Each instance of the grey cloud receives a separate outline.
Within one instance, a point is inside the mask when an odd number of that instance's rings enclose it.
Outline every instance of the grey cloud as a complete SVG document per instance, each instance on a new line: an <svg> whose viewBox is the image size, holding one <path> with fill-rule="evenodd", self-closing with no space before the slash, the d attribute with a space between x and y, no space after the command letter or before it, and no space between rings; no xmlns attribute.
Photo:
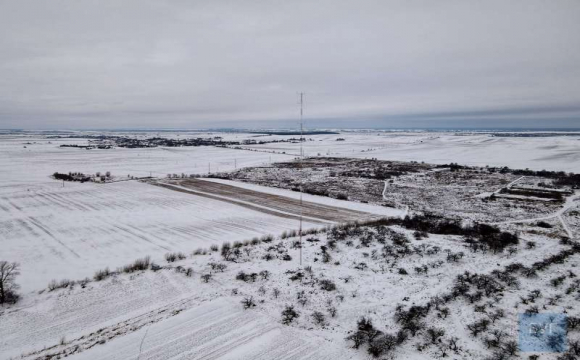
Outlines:
<svg viewBox="0 0 580 360"><path fill-rule="evenodd" d="M580 1L547 2L542 0L467 2L463 1L229 1L104 1L0 0L0 128L202 127L223 124L242 127L246 124L292 124L296 114L296 91L307 92L307 117L311 124L345 124L354 128L358 124L400 121L435 123L451 119L480 121L482 127L497 121L550 125L556 119L580 127Z"/></svg>

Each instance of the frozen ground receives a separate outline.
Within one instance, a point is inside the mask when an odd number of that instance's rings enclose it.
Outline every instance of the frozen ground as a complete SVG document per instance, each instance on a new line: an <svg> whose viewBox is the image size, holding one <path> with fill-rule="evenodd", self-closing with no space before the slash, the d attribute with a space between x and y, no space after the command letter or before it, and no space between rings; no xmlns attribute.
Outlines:
<svg viewBox="0 0 580 360"><path fill-rule="evenodd" d="M333 198L339 197L382 206L392 209L437 213L449 217L456 217L465 221L502 222L547 217L561 210L562 204L560 200L537 197L542 195L542 189L536 184L553 183L553 179L539 176L524 176L495 168L455 166L447 165L439 166L423 163L397 162L366 159L311 157L299 162L293 161L251 168L246 168L218 176L245 183L249 186L263 185L283 189L297 189L303 186L305 192L326 196L329 201L341 201ZM532 191L538 191L537 196L510 195L507 188L518 187L520 182L533 184ZM556 190L556 195L569 194L573 190L569 188ZM567 201L573 201L576 197L570 196Z"/></svg>
<svg viewBox="0 0 580 360"><path fill-rule="evenodd" d="M312 337L295 329L286 327L263 312L244 312L239 305L239 299L224 297L225 288L216 289L216 283L204 284L170 270L153 273L141 273L134 276L121 276L109 282L96 284L70 291L46 293L24 301L22 310L5 314L0 329L0 359L23 355L24 350L38 350L59 343L64 339L67 344L61 348L90 347L72 358L87 359L126 359L135 358L148 359L216 359L268 359L284 356L293 359L324 358L347 358L324 337ZM31 354L30 359L42 354ZM102 344L93 345L105 339Z"/></svg>
<svg viewBox="0 0 580 360"><path fill-rule="evenodd" d="M168 173L203 173L208 171L208 163L215 170L232 169L236 166L259 165L273 160L286 159L290 156L205 147L177 149L119 149L99 151L58 147L64 143L83 143L78 139L50 139L39 137L1 136L0 141L0 238L2 244L2 258L22 263L22 290L28 291L44 287L52 279L89 277L98 268L120 266L146 254L159 259L167 251L183 251L189 253L197 248L234 240L240 240L296 228L296 221L268 215L210 199L184 195L135 181L126 181L105 185L86 183L82 184L67 182L63 189L63 184L50 178L51 173L75 171L90 173L110 171L115 175L125 178L129 174L136 176L164 176ZM308 223L305 226L321 226Z"/></svg>
<svg viewBox="0 0 580 360"><path fill-rule="evenodd" d="M315 140L304 143L305 156L336 156L370 158L377 158L381 160L415 161L438 164L455 163L474 166L508 166L514 168L528 168L536 170L545 170L580 172L580 134L576 136L541 137L496 137L486 134L457 135L453 133L426 133L420 132L402 133L390 133L378 132L360 133L349 132L338 135L309 135L305 138ZM244 146L248 148L298 154L298 144L275 143L262 145ZM337 138L344 138L344 141L336 141Z"/></svg>
<svg viewBox="0 0 580 360"><path fill-rule="evenodd" d="M181 193L134 181L129 181L103 185L67 183L65 188L26 191L2 194L0 209L3 215L0 221L0 234L4 247L2 252L3 258L12 259L21 263L22 270L21 281L26 291L44 287L52 279L91 277L94 271L108 266L113 269L126 264L137 258L149 255L155 260L161 259L166 252L180 251L188 253L200 247L208 248L211 244L220 244L225 241L243 240L266 234L277 234L283 231L297 228L297 220L267 214L220 201ZM306 221L305 228L324 226Z"/></svg>
<svg viewBox="0 0 580 360"><path fill-rule="evenodd" d="M298 227L297 220L253 210L225 202L192 195L187 195L136 181L128 181L126 176L158 176L165 179L167 173L190 174L206 173L209 165L213 171L233 170L237 166L255 166L276 161L292 159L289 155L271 154L210 147L92 150L58 147L63 143L84 143L78 139L55 139L7 136L0 139L0 240L3 246L2 259L20 262L22 268L21 283L25 292L41 288L54 279L91 277L95 270L109 267L113 269L148 254L154 259L161 259L166 252L177 251L188 253L200 247L207 247L227 241L243 240L266 234L278 234ZM68 182L64 184L49 178L55 171L67 173L71 171L89 173L110 171L124 181L106 184ZM380 207L367 206L363 211L395 215L396 210L390 211ZM359 209L362 204L335 201L332 206ZM304 228L324 226L324 222L305 220ZM308 201L326 204L328 200L321 197L311 197ZM294 192L289 191L285 194L296 197Z"/></svg>
<svg viewBox="0 0 580 360"><path fill-rule="evenodd" d="M413 239L412 232L395 226L388 231L385 244L390 245L402 235L412 252L398 258L384 257L382 244L376 242L378 228L370 227L340 240L329 251L331 261L322 261L321 245L328 245L327 239L337 239L324 232L309 237L318 241L306 241L302 253L310 271L298 265L299 249L290 246L296 238L246 246L237 261L224 261L218 252L194 256L168 265L165 269L117 275L105 280L27 296L23 301L3 314L0 330L0 345L4 350L0 358L14 357L52 359L64 356L81 359L256 359L335 359L368 358L365 349L353 349L345 337L356 328L356 321L362 316L369 317L380 331L395 332L399 325L393 320L397 306L421 305L450 291L456 283L455 278L465 272L488 275L511 264L519 263L527 267L569 248L557 241L564 231L556 222L553 229L547 229L531 226L507 225L506 229L520 228L522 241L514 254L495 254L469 251L459 236L430 235L427 239ZM484 359L494 351L483 343L487 333L477 338L469 335L467 326L479 318L486 318L500 308L506 311L489 329L503 331L502 341L517 339L517 315L534 304L552 312L566 312L571 316L578 316L577 301L579 283L573 275L577 270L578 258L574 256L563 263L552 264L533 278L527 278L515 272L519 285L508 286L505 291L473 301L457 297L438 307L424 320L429 327L446 329L443 344L455 337L461 352L448 351L448 356L459 359ZM438 346L428 346L422 351L417 350L427 336L419 335L395 349L394 358L425 359L440 357ZM286 305L294 305L300 316L290 325L281 324L281 312ZM537 288L543 289L541 297L532 303L521 301ZM253 280L239 280L241 271L247 274L268 271L268 276L259 275ZM253 297L256 306L244 311L241 300ZM321 312L325 319L323 324L315 324L312 315L315 311ZM325 290L320 287L324 279L337 284L335 289ZM464 251L464 256L457 261L449 261L448 254ZM225 263L224 270L211 270L211 263ZM563 284L550 285L551 279L563 275ZM200 279L201 274L213 274L207 284ZM443 317L436 314L445 307L449 313ZM188 267L194 271L190 278L184 272ZM290 255L292 260L282 260L281 253ZM531 249L525 244L533 240L537 245ZM330 315L330 308L336 308L336 316ZM427 272L419 273L416 268L427 268ZM270 261L265 258L266 253L274 256ZM555 360L556 354L542 358ZM364 245L361 238L372 239ZM292 278L302 272L303 278Z"/></svg>
<svg viewBox="0 0 580 360"><path fill-rule="evenodd" d="M386 243L377 242L374 227L345 237L331 251L327 232L304 236L303 266L299 266L300 251L293 238L280 238L283 231L297 229L294 208L282 209L280 204L257 204L252 192L297 199L298 192L214 179L203 180L240 188L240 194L217 194L253 205L256 209L215 198L194 195L128 179L127 175L142 177L152 175L158 181L179 186L165 174L202 174L295 159L299 144L285 143L245 146L256 151L210 147L90 150L57 147L64 143L87 143L82 139L56 139L11 135L0 137L0 259L21 262L22 274L17 278L23 298L17 305L0 308L0 358L53 359L68 357L75 359L369 359L365 346L357 350L346 339L361 316L368 316L381 331L393 333L400 327L393 318L398 306L422 305L451 289L462 272L489 274L517 262L528 268L573 246L564 239L580 235L580 202L577 195L568 198L561 210L545 209L526 217L526 206L518 205L518 219L499 223L503 230L518 232L521 241L512 253L471 252L460 235L433 235L417 240L412 231L395 225L389 229L405 237L412 252L401 257L384 254L388 245L393 245L399 236L389 232ZM465 136L441 133L345 133L338 135L317 135L305 144L306 154L465 164L572 171L580 172L579 137L503 138L480 134ZM462 352L447 351L446 359L486 359L495 352L484 340L498 329L505 340L517 338L517 314L537 306L541 310L578 316L580 289L577 253L529 277L516 273L519 285L475 301L460 297L445 304L449 312L444 318L438 308L424 318L428 326L446 329L441 345L457 337ZM499 178L471 190L456 174L437 175L438 182L410 177L394 183L393 190L419 201L424 195L434 204L458 194L462 195L454 215L464 212L476 194L495 191ZM45 287L51 279L80 280L105 267L115 268L147 254L164 269L139 271L50 291ZM333 207L378 215L401 216L405 210L305 194L304 201L316 203L332 215ZM193 256L196 248L248 239L270 233L276 235L274 242L243 246L236 261L225 261L219 252ZM423 346L428 335L422 333L397 348L392 357L403 359L430 359L442 356L440 345ZM106 184L57 182L48 177L56 171L112 172L119 182ZM500 307L506 313L479 339L470 335L466 325L490 316ZM289 326L281 324L281 310L292 304L301 316ZM166 252L183 251L188 257L171 264L162 259ZM266 269L268 276L259 275L252 281L235 280L240 271L259 274ZM240 301L251 296L257 306L245 311ZM328 219L313 219L305 228L320 228ZM325 324L316 324L312 315L317 310L325 315ZM418 191L412 182L438 190L433 194ZM265 213L260 206L290 214L294 217ZM382 181L368 191L382 198ZM322 279L337 284L334 290L321 289ZM225 138L254 138L247 134L221 134ZM539 299L527 300L536 288L543 292ZM465 253L458 261L450 261L448 254ZM210 264L223 263L227 268L218 271ZM551 227L537 226L541 218ZM553 360L557 353L540 357ZM265 136L259 140L289 137ZM208 284L201 278L211 273ZM291 279L301 271L304 278ZM570 339L578 339L576 330Z"/></svg>
<svg viewBox="0 0 580 360"><path fill-rule="evenodd" d="M272 162L293 159L291 155L261 153L212 147L162 148L145 148L133 149L119 148L108 150L87 150L72 148L60 148L61 144L88 144L87 140L79 139L54 139L36 136L12 136L0 135L0 187L25 186L52 185L57 186L61 184L50 182L48 177L55 172L83 172L89 174L110 171L114 176L125 177L129 175L140 177L150 176L163 177L170 173L203 174L211 172L232 170L236 167L255 166Z"/></svg>

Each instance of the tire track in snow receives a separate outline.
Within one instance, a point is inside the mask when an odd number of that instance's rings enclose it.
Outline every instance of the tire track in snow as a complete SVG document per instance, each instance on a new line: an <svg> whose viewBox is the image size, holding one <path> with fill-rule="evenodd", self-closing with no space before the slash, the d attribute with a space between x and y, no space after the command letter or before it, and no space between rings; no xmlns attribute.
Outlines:
<svg viewBox="0 0 580 360"><path fill-rule="evenodd" d="M113 227L118 229L130 235L135 238L138 238L163 249L171 252L171 248L161 245L149 239L144 235L139 234L138 235L137 230L132 230L122 227L124 226L112 224Z"/></svg>
<svg viewBox="0 0 580 360"><path fill-rule="evenodd" d="M79 258L81 257L79 254L69 247L55 236L47 229L42 225L40 221L39 221L33 217L28 217L29 221L44 233L57 242L63 247L73 254L75 256Z"/></svg>

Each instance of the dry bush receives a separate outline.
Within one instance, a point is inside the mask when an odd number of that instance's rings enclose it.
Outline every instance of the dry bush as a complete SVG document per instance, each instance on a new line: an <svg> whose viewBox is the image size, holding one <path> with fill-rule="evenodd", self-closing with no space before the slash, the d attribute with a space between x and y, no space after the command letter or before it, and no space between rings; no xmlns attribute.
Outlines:
<svg viewBox="0 0 580 360"><path fill-rule="evenodd" d="M108 267L107 268L100 270L98 270L94 273L93 278L96 281L101 281L107 279L111 274L111 273Z"/></svg>
<svg viewBox="0 0 580 360"><path fill-rule="evenodd" d="M135 260L132 264L127 265L121 268L121 271L125 273L132 273L138 271L148 270L151 263L150 258L148 255L147 257L140 259Z"/></svg>
<svg viewBox="0 0 580 360"><path fill-rule="evenodd" d="M186 258L185 254L184 254L180 252L175 252L177 253L167 253L165 254L165 258L167 262L174 262L178 260L182 260Z"/></svg>

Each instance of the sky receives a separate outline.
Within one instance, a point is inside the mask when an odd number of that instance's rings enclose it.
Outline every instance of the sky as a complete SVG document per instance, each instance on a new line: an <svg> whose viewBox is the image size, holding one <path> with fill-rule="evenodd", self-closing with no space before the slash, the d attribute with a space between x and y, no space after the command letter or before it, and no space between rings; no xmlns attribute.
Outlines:
<svg viewBox="0 0 580 360"><path fill-rule="evenodd" d="M580 0L425 1L353 0L234 1L98 0L0 0L0 129L33 129L297 127L299 115L298 92L305 92L305 126L324 128L347 127L479 127L580 128Z"/></svg>

